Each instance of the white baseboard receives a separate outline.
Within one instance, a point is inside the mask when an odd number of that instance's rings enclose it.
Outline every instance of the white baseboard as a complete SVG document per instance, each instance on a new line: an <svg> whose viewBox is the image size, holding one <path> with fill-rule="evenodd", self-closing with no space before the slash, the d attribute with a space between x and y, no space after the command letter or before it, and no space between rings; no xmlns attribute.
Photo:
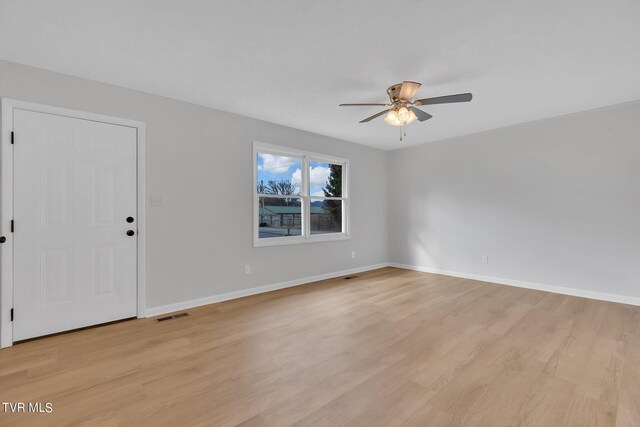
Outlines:
<svg viewBox="0 0 640 427"><path fill-rule="evenodd" d="M302 278L278 283L195 299L157 307L147 308L145 312L146 317L151 317L210 304L301 285L351 274L372 270L389 266L405 269L449 276L524 288L592 299L640 306L640 298L615 294L549 285L537 283L450 271L433 268L396 263L381 263L372 265Z"/></svg>
<svg viewBox="0 0 640 427"><path fill-rule="evenodd" d="M389 266L388 262L372 265L307 277L274 284L257 287L210 296L157 307L146 308L145 313L146 317L151 317L182 310L253 295L296 286L327 279L353 274L385 267Z"/></svg>
<svg viewBox="0 0 640 427"><path fill-rule="evenodd" d="M566 295L626 304L640 306L640 298L636 297L572 288L508 279L457 272L427 267L418 266L396 263L388 263L389 266L405 269L431 273L481 281L517 287L537 290Z"/></svg>

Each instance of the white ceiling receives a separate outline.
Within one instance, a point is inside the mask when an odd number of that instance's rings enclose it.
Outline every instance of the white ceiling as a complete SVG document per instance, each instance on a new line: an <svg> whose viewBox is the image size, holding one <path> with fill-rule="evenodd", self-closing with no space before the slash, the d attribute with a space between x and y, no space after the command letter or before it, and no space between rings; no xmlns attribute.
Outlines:
<svg viewBox="0 0 640 427"><path fill-rule="evenodd" d="M631 100L640 99L640 0L452 0L444 1L318 0L241 0L230 1L182 0L75 0L0 0L0 58L7 60L170 97L326 135L386 149L397 148ZM356 122L381 110L376 107L338 108L340 102L386 102L386 87L403 79L423 82L418 98L471 91L475 99L470 103L423 107L435 118L409 126L405 142L398 142L398 130L379 120L362 125Z"/></svg>

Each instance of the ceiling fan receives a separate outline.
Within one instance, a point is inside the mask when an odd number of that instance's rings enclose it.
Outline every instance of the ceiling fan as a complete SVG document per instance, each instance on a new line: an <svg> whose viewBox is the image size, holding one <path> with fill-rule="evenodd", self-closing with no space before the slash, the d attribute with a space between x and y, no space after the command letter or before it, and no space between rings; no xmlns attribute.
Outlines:
<svg viewBox="0 0 640 427"><path fill-rule="evenodd" d="M425 121L433 117L433 116L417 108L416 106L463 102L470 102L472 98L472 93L467 93L444 96L419 99L412 101L413 96L421 86L420 83L409 81L403 81L403 83L395 84L389 87L387 91L391 103L357 103L339 104L339 106L378 106L391 107L383 111L362 120L358 123L365 123L383 115L387 114L384 120L388 124L401 127L401 142L406 134L405 126L417 120L421 122Z"/></svg>

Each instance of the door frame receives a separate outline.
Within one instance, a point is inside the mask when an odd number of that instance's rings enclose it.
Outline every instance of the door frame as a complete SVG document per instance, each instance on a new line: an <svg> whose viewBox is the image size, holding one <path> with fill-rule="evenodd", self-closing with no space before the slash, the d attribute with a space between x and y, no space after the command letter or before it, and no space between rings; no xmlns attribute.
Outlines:
<svg viewBox="0 0 640 427"><path fill-rule="evenodd" d="M13 173L13 147L11 139L12 135L15 110L24 110L135 128L137 132L137 224L138 228L137 239L137 318L146 317L145 310L145 153L145 123L143 122L57 107L16 100L2 97L0 104L1 121L0 126L0 235L6 236L6 242L0 245L0 348L9 347L13 344L13 323L11 319L11 310L13 306L13 235L11 231L11 221L13 217L13 194L14 190Z"/></svg>

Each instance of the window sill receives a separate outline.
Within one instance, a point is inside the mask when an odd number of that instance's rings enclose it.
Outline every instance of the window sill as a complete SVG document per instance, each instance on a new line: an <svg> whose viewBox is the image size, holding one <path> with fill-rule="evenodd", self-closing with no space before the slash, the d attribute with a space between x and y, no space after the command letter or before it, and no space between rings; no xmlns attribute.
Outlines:
<svg viewBox="0 0 640 427"><path fill-rule="evenodd" d="M329 234L323 234L313 235L309 237L295 236L297 237L279 237L258 239L254 239L253 247L263 247L272 246L289 245L310 243L317 242L339 241L344 240L350 240L350 235L343 233L333 233Z"/></svg>

